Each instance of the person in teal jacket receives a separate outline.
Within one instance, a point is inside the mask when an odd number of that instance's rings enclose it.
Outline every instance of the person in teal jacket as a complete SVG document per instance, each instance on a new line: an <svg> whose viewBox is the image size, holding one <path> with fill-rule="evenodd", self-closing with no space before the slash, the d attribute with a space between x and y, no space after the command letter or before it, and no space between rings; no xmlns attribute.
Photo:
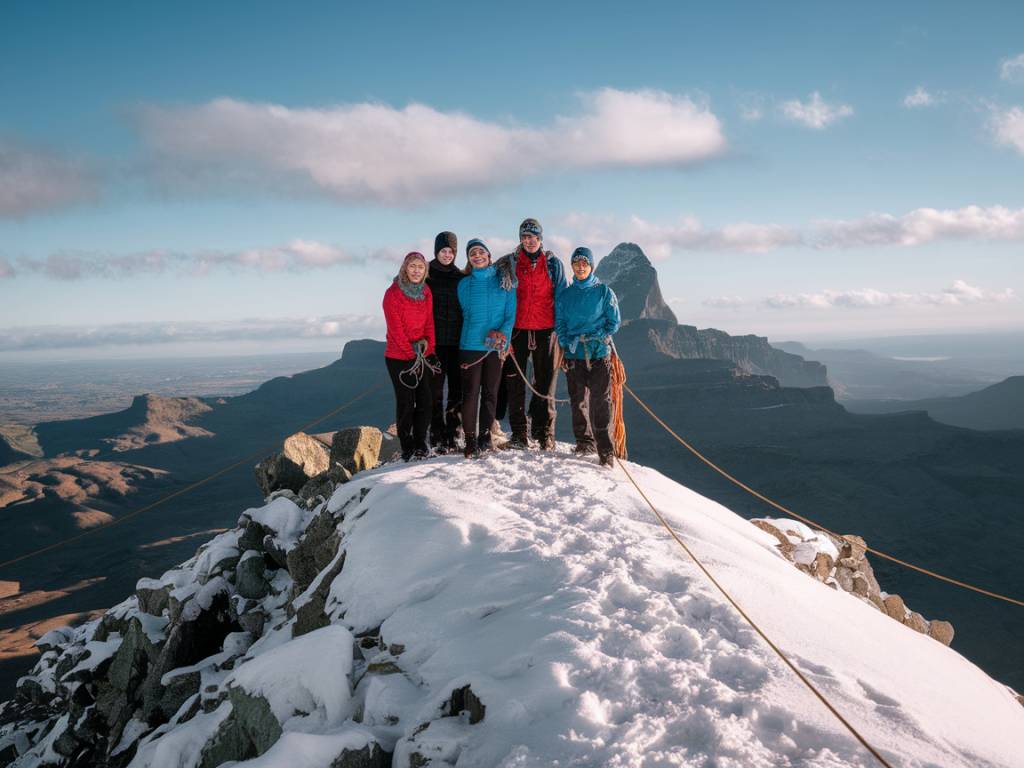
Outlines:
<svg viewBox="0 0 1024 768"><path fill-rule="evenodd" d="M468 458L478 458L482 451L491 450L491 426L494 419L504 353L507 349L516 313L516 292L514 287L504 287L499 271L491 262L491 252L480 239L472 239L467 244L468 276L458 284L457 293L463 316L463 322L460 340L460 361L462 380L462 421L465 438L464 455Z"/></svg>
<svg viewBox="0 0 1024 768"><path fill-rule="evenodd" d="M613 449L610 431L612 399L611 386L610 346L611 336L620 328L621 320L617 298L611 288L599 281L593 272L593 256L589 248L581 247L572 252L571 263L574 278L570 286L559 294L556 309L556 332L563 351L570 403L577 456L593 453L596 448L601 464L611 466Z"/></svg>

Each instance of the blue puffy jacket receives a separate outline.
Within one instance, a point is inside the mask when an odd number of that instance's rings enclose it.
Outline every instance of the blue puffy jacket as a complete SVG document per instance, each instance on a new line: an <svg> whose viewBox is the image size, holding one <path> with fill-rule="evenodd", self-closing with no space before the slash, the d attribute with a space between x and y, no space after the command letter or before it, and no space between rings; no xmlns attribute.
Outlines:
<svg viewBox="0 0 1024 768"><path fill-rule="evenodd" d="M485 341L490 331L497 330L504 334L506 338L510 338L516 312L516 290L503 290L496 267L492 265L482 269L475 269L458 284L457 292L463 315L463 322L459 349L475 351L489 351L493 348L486 345Z"/></svg>
<svg viewBox="0 0 1024 768"><path fill-rule="evenodd" d="M592 273L587 279L582 281L574 278L571 285L559 294L556 306L556 333L567 359L598 359L610 355L610 346L604 341L619 329L621 320L617 298L612 290Z"/></svg>

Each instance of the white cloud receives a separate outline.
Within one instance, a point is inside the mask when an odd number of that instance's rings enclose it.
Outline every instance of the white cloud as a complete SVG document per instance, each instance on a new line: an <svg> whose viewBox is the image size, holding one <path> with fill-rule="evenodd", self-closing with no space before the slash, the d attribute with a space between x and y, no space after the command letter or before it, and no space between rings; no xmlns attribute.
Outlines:
<svg viewBox="0 0 1024 768"><path fill-rule="evenodd" d="M685 97L652 90L631 91L604 89L581 96L583 110L579 115L559 117L547 128L494 123L459 112L443 112L419 103L397 109L384 104L360 103L324 109L297 109L284 106L220 99L189 108L149 107L140 110L138 123L164 183L223 187L254 186L288 192L313 192L341 201L391 204L414 203L457 192L493 186L555 170L624 166L682 166L713 157L725 151L726 143L720 122L707 105Z"/></svg>
<svg viewBox="0 0 1024 768"><path fill-rule="evenodd" d="M908 94L903 100L903 105L908 108L919 108L933 106L938 103L939 98L931 93L921 86L918 86L914 91Z"/></svg>
<svg viewBox="0 0 1024 768"><path fill-rule="evenodd" d="M726 251L761 253L800 243L800 235L789 229L775 224L764 225L741 222L730 224L717 228L706 228L697 217L685 216L670 224L658 224L634 215L624 222L615 217L599 217L577 212L569 215L564 224L577 234L579 243L599 248L611 247L620 242L627 241L639 243L653 260L664 260L675 250Z"/></svg>
<svg viewBox="0 0 1024 768"><path fill-rule="evenodd" d="M841 119L852 115L854 111L851 106L844 104L831 105L825 102L818 91L814 91L808 101L791 100L784 102L781 106L783 115L792 121L800 123L809 128L820 130Z"/></svg>
<svg viewBox="0 0 1024 768"><path fill-rule="evenodd" d="M0 352L21 352L45 350L221 342L268 342L303 339L379 337L383 335L383 317L376 315L333 315L327 316L300 318L250 319L228 322L149 322L86 326L45 326L0 328Z"/></svg>
<svg viewBox="0 0 1024 768"><path fill-rule="evenodd" d="M1024 52L1014 57L1002 61L1000 68L1000 75L1003 80L1008 81L1019 81L1024 80Z"/></svg>
<svg viewBox="0 0 1024 768"><path fill-rule="evenodd" d="M995 112L993 116L993 126L997 142L1014 148L1024 155L1024 110L1020 107L1013 107L1007 110Z"/></svg>
<svg viewBox="0 0 1024 768"><path fill-rule="evenodd" d="M396 259L397 250L385 249L372 254L356 255L334 246L308 240L296 239L284 245L235 251L216 251L210 250L181 253L159 250L123 255L68 253L55 253L42 258L23 257L16 260L16 266L0 258L0 278L13 278L20 274L40 274L52 279L69 281L92 278L107 279L129 279L137 276L168 273L205 275L217 269L236 269L266 272L300 272L350 264L363 264L376 259Z"/></svg>
<svg viewBox="0 0 1024 768"><path fill-rule="evenodd" d="M736 309L744 306L748 303L742 297L731 295L725 295L706 299L700 303L704 306L717 309Z"/></svg>
<svg viewBox="0 0 1024 768"><path fill-rule="evenodd" d="M768 297L761 302L763 306L772 309L866 309L917 306L932 306L957 307L975 304L1000 304L1015 300L1016 295L1013 289L993 291L973 286L962 280L957 280L952 285L937 292L889 292L871 288L840 291L826 290L815 293L778 294Z"/></svg>
<svg viewBox="0 0 1024 768"><path fill-rule="evenodd" d="M919 208L899 217L888 214L875 214L859 219L847 221L828 221L818 224L809 240L818 248L846 248L895 245L914 246L934 241L974 239L1001 241L1024 241L1024 209L1010 209L1002 206L982 207L973 205L957 209Z"/></svg>
<svg viewBox="0 0 1024 768"><path fill-rule="evenodd" d="M19 217L68 206L93 198L97 193L97 183L92 174L81 164L57 152L30 147L7 140L0 140L0 217Z"/></svg>

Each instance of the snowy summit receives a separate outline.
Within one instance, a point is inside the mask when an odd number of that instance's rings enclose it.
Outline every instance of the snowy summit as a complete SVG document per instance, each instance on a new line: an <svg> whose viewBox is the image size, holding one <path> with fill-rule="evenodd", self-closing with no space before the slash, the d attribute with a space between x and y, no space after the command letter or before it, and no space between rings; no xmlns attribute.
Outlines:
<svg viewBox="0 0 1024 768"><path fill-rule="evenodd" d="M16 766L103 764L158 768L219 765L302 768L334 766L873 766L879 763L792 673L697 568L656 519L619 467L610 471L564 453L508 452L474 462L448 457L362 472L314 509L306 510L283 496L243 513L239 528L216 537L178 569L140 583L137 594L91 624L43 638L41 663L23 683L42 702L64 700L64 715L4 725L0 749L14 749ZM1020 766L1024 710L1011 692L953 650L892 620L852 595L809 578L778 552L776 538L728 510L647 468L626 464L644 491L724 587L828 699L891 764L901 766ZM81 734L102 709L108 728L86 745Z"/></svg>

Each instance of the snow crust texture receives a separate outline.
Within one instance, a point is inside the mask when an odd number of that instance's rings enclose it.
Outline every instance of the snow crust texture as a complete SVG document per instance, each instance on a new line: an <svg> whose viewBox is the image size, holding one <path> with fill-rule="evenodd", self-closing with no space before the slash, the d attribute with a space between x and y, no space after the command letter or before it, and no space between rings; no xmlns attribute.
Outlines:
<svg viewBox="0 0 1024 768"><path fill-rule="evenodd" d="M240 529L219 535L179 568L139 584L136 595L93 623L43 637L41 661L0 713L0 753L21 767L48 765L214 766L503 766L872 766L878 763L793 675L669 537L622 473L562 453L504 452L472 463L449 457L363 472L311 511L282 498L243 513ZM652 470L629 464L640 485L721 583L830 700L892 764L900 766L1021 766L1024 710L1009 691L951 649L890 619L860 599L807 577L780 554L774 536ZM106 734L84 743L89 724Z"/></svg>

